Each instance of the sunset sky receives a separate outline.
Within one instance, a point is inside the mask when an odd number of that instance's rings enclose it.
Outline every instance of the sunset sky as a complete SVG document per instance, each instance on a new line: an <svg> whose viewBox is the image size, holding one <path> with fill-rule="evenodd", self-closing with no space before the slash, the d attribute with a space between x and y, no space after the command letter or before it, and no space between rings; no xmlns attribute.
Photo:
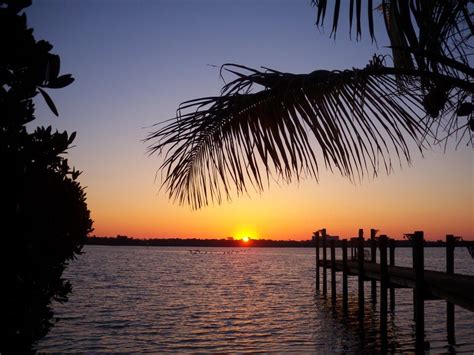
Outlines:
<svg viewBox="0 0 474 355"><path fill-rule="evenodd" d="M312 180L281 186L273 184L266 191L196 211L171 203L163 192L159 192L160 174L154 177L162 159L146 154L147 144L141 141L154 129L151 125L173 117L180 102L197 97L217 95L223 83L216 67L229 62L257 68L263 66L289 72L306 73L318 69L342 69L365 66L374 53L389 53L382 47L388 43L382 30L377 32L378 47L365 35L360 42L350 41L345 19L341 20L337 39L329 38L330 20L322 31L315 28L315 11L308 1L230 1L223 0L183 1L44 0L35 2L26 12L37 39L46 39L54 45L54 52L61 56L61 73L72 73L76 81L65 89L49 92L60 112L60 118L54 117L40 97L36 98L38 125L50 125L60 130L77 131L75 146L69 154L70 163L83 172L80 181L86 189L96 236L172 237L224 238L229 236L275 239L309 239L313 231L325 227L330 235L356 236L358 228L374 228L392 237L401 238L403 233L424 230L427 239L443 239L446 234L462 235L465 239L474 239L473 151L465 142L456 149L454 139L444 153L444 146L434 146L422 156L414 150L412 167L395 168L393 173L354 184L336 174L322 171L319 184ZM376 15L376 27L382 29L382 18Z"/></svg>

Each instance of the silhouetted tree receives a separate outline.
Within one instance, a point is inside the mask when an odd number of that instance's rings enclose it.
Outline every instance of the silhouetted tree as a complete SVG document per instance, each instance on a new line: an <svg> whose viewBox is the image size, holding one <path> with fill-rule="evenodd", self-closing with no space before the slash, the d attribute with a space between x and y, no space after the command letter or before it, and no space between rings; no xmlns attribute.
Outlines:
<svg viewBox="0 0 474 355"><path fill-rule="evenodd" d="M39 127L32 134L27 131L26 124L35 119L33 98L40 93L54 114L59 115L46 89L63 88L74 81L70 75L60 75L60 57L49 52L53 48L47 41L35 41L32 29L27 28L26 17L22 10L31 4L30 0L0 0L0 163L1 169L0 180L2 216L2 234L0 254L2 274L1 282L2 296L0 315L0 352L29 352L35 341L45 335L53 322L51 300L66 301L71 288L70 283L62 278L62 273L68 262L79 253L87 235L93 228L83 189L77 181L80 172L70 168L67 160L63 156L74 140L75 134L52 132L51 127Z"/></svg>
<svg viewBox="0 0 474 355"><path fill-rule="evenodd" d="M459 143L466 139L471 146L474 128L472 96L474 92L473 71L469 64L474 32L472 13L467 0L383 0L375 10L371 0L367 0L369 32L374 39L373 11L378 11L384 18L393 54L393 65L389 66L386 56L374 56L365 68L340 71L317 70L308 74L290 74L268 69L262 71L235 64L223 65L222 70L236 77L224 86L220 96L200 98L184 102L179 107L177 116L146 138L154 142L149 151L155 153L166 152L161 168L164 173L163 183L171 199L198 208L211 202L230 198L233 191L239 195L247 192L250 187L260 192L270 180L274 171L277 179L287 182L307 176L318 178L320 165L353 179L360 179L365 175L377 175L380 170L389 173L392 169L392 157L396 157L399 163L411 161L411 151L456 135ZM348 5L350 28L355 21L358 38L362 32L361 20L362 0L343 1ZM327 1L312 1L317 9L317 23L321 25L326 15ZM341 1L335 0L334 5L332 34L337 32Z"/></svg>

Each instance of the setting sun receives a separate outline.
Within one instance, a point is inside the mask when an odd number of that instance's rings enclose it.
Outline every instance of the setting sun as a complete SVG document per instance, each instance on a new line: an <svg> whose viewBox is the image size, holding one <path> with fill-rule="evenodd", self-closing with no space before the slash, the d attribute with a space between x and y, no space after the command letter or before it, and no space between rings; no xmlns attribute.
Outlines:
<svg viewBox="0 0 474 355"><path fill-rule="evenodd" d="M240 225L242 226L238 226L233 234L235 240L240 240L245 243L247 243L251 240L253 240L260 239L256 230L253 226L245 225Z"/></svg>

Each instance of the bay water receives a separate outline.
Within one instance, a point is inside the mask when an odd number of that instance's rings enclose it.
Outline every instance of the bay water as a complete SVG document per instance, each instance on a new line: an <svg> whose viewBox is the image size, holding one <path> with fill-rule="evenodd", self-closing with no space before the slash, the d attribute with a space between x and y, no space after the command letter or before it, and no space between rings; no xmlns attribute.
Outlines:
<svg viewBox="0 0 474 355"><path fill-rule="evenodd" d="M337 273L338 300L336 308L331 305L330 293L326 299L315 290L315 250L308 248L201 248L201 253L191 253L188 247L85 246L82 254L68 266L64 276L72 282L73 290L67 303L52 305L58 320L47 336L37 343L36 350L43 352L188 352L257 352L261 351L340 352L379 351L381 342L379 327L379 305L370 302L370 282L365 283L366 307L363 333L357 318L358 301L356 277L349 277L349 315L344 318L341 308L342 281ZM452 346L447 343L446 320L446 302L441 300L425 301L425 327L431 353L474 352L474 313L459 307L455 308L456 330L456 345ZM396 310L388 314L388 336L389 352L401 352L414 351L413 291L409 289L396 289ZM445 248L425 248L425 269L445 271ZM455 273L474 275L474 261L465 248L456 248L455 253ZM411 266L411 248L397 248L396 265Z"/></svg>

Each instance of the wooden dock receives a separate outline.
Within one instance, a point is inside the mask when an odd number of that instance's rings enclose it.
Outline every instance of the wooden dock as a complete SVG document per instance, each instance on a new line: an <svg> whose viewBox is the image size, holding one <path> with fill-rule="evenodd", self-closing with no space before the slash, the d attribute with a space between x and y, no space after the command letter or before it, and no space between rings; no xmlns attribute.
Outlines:
<svg viewBox="0 0 474 355"><path fill-rule="evenodd" d="M395 241L384 235L376 238L376 231L372 229L369 241L364 241L363 230L359 230L359 237L350 239L350 258L348 258L348 240L342 240L338 243L342 250L342 259L336 261L335 256L336 242L334 238L328 241L326 229L315 232L314 238L316 250L316 290L320 292L320 271L322 271L322 295L327 296L327 270L330 270L331 286L331 301L335 306L337 297L336 272L342 272L342 307L345 315L348 310L348 276L356 276L358 280L359 319L363 324L365 303L364 282L369 281L371 285L371 299L374 304L377 300L376 283L380 282L380 328L382 336L382 347L386 346L388 295L390 299L390 308L393 312L395 308L395 288L413 288L414 317L415 321L415 347L417 353L423 353L429 343L424 340L424 300L442 299L446 301L448 343L455 344L454 321L454 305L460 306L470 311L474 311L474 276L463 275L454 273L454 249L459 238L450 235L446 236L446 272L441 272L424 269L424 245L423 232L419 232L409 235L411 241L413 261L413 268L395 266ZM376 251L380 252L379 263L376 263ZM330 259L327 258L327 249L329 243ZM370 248L370 255L366 255L366 247ZM320 246L323 252L322 260L320 256Z"/></svg>
<svg viewBox="0 0 474 355"><path fill-rule="evenodd" d="M474 311L474 276L470 276L458 274L449 275L445 273L435 271L425 270L424 300L444 299L454 304L462 307L470 311ZM414 270L411 268L394 266L396 267L387 266L387 274L389 287L402 288L416 288L416 276ZM364 281L382 281L382 276L380 264L364 261L363 266L365 273L365 277ZM347 261L347 276L358 276L358 263L355 261ZM335 272L343 272L344 265L342 260L335 260ZM326 267L331 269L332 260L326 260Z"/></svg>

